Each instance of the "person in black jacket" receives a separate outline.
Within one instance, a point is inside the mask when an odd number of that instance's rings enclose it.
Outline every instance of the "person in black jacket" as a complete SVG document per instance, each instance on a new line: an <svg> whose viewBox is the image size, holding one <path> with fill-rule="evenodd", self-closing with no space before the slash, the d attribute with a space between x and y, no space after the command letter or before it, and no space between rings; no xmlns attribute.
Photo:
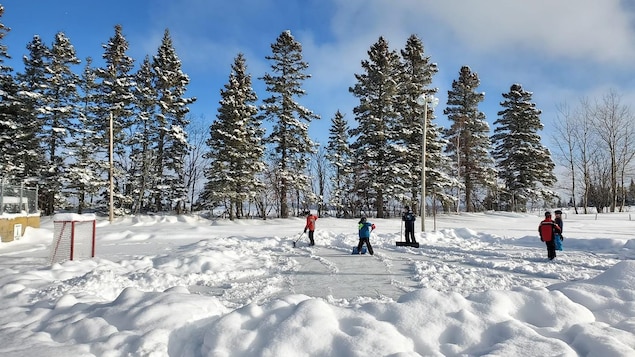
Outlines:
<svg viewBox="0 0 635 357"><path fill-rule="evenodd" d="M405 238L407 243L417 243L414 235L414 226L416 217L412 211L409 206L405 206L404 213L403 211L402 219L405 223Z"/></svg>

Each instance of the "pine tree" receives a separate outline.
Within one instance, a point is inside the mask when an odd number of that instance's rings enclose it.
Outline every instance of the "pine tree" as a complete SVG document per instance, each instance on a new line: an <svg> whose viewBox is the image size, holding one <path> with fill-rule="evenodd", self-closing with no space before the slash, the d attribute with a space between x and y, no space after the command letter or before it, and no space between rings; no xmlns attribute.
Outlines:
<svg viewBox="0 0 635 357"><path fill-rule="evenodd" d="M19 85L17 79L12 76L13 69L4 63L10 58L7 47L1 42L10 29L0 22L0 170L5 179L13 179L38 178L43 155L42 156L36 134L39 128L36 121L30 120L35 117L35 109L29 103L30 93L23 87ZM4 7L0 4L0 20L4 12Z"/></svg>
<svg viewBox="0 0 635 357"><path fill-rule="evenodd" d="M444 112L452 123L446 134L448 144L446 148L457 167L457 177L461 180L465 195L464 201L466 210L471 212L477 210L475 199L479 188L492 188L495 184L494 162L490 154L491 145L489 137L490 128L485 119L485 114L478 109L478 104L484 100L484 93L476 91L480 83L477 73L472 72L468 66L463 66L459 72L459 78L452 83L452 89L448 91L448 105Z"/></svg>
<svg viewBox="0 0 635 357"><path fill-rule="evenodd" d="M13 69L5 63L10 57L7 51L7 46L2 43L2 41L10 29L0 22L0 169L3 174L10 178L21 174L24 168L19 165L14 158L15 152L14 143L14 139L18 125L17 121L20 104L16 94L20 91L11 73ZM0 4L0 20L4 12L4 7Z"/></svg>
<svg viewBox="0 0 635 357"><path fill-rule="evenodd" d="M51 214L65 204L63 197L60 193L69 180L67 169L70 163L65 160L69 155L67 144L77 130L78 122L76 122L78 99L77 85L80 79L73 71L72 66L78 65L81 61L76 57L75 50L67 36L62 32L57 32L51 48L47 80L48 82L44 104L45 112L45 126L48 130L44 134L44 141L49 159L45 184L54 199L47 202L49 206L46 212Z"/></svg>
<svg viewBox="0 0 635 357"><path fill-rule="evenodd" d="M330 204L337 209L337 217L352 217L352 201L349 188L353 186L353 177L351 169L352 161L352 152L349 145L349 128L343 114L338 109L331 121L330 134L327 149L327 158L334 168L335 172L331 180L333 187L330 196Z"/></svg>
<svg viewBox="0 0 635 357"><path fill-rule="evenodd" d="M247 74L245 59L243 54L238 54L234 61L228 82L221 91L221 99L216 121L210 126L210 136L206 143L211 150L204 156L210 159L211 164L205 171L206 182L202 195L203 201L210 209L219 203L224 203L231 220L244 215L243 203L249 200L254 200L255 196L264 186L257 176L265 169L262 159L264 152L264 147L262 140L264 133L257 118L258 110L254 103L258 99L252 88L251 76Z"/></svg>
<svg viewBox="0 0 635 357"><path fill-rule="evenodd" d="M509 209L525 211L528 200L532 197L546 197L542 187L549 187L555 183L556 178L553 173L554 165L549 150L541 144L538 131L543 129L543 125L540 120L540 112L531 101L532 93L524 90L520 84L513 84L508 93L502 93L504 100L501 105L504 109L498 112L499 118L494 122L496 126L492 140L494 144L493 156L497 163L499 178L504 182Z"/></svg>
<svg viewBox="0 0 635 357"><path fill-rule="evenodd" d="M35 35L27 45L28 55L23 57L24 72L16 74L21 88L24 92L23 101L26 115L20 119L21 131L32 132L39 142L37 151L42 155L39 161L39 167L35 168L33 173L42 185L39 191L39 206L45 215L53 214L55 203L55 192L57 188L57 183L51 184L51 170L57 170L54 166L55 155L51 151L51 140L57 135L54 131L51 118L52 114L50 109L53 102L51 98L50 81L51 51L43 42L39 35Z"/></svg>
<svg viewBox="0 0 635 357"><path fill-rule="evenodd" d="M384 218L385 200L403 192L399 178L405 167L399 164L403 150L402 146L398 145L400 134L398 121L402 118L398 109L404 107L400 100L401 69L399 56L396 51L391 51L386 40L381 36L368 52L369 60L362 61L362 67L365 73L355 75L357 83L348 90L359 99L359 105L353 109L358 126L350 130L351 136L355 138L351 146L354 152L354 161L353 166L355 173L356 190L362 198L364 204L369 209L373 208L377 213L378 218Z"/></svg>
<svg viewBox="0 0 635 357"><path fill-rule="evenodd" d="M102 141L107 141L103 134L93 130L97 120L96 90L98 86L95 71L92 67L92 58L88 57L85 61L85 65L78 82L79 96L79 102L77 106L77 112L79 124L73 135L74 139L67 144L72 156L72 164L68 169L68 195L77 197L77 212L81 214L83 210L92 206L92 200L98 192L108 185L105 176L108 168L103 159L95 155L103 145Z"/></svg>
<svg viewBox="0 0 635 357"><path fill-rule="evenodd" d="M265 81L267 91L273 95L263 100L262 111L262 117L274 123L271 134L266 138L266 142L273 145L272 159L278 171L276 175L278 181L275 186L279 188L279 216L286 219L289 215L289 193L298 192L308 196L312 195L310 188L310 179L304 173L315 145L308 136L308 125L314 119L320 119L317 115L298 103L296 99L306 94L302 86L303 82L311 76L305 73L308 65L302 58L302 45L294 39L290 31L284 31L271 46L273 55L265 57L272 62L271 68L272 74L267 73L261 79Z"/></svg>
<svg viewBox="0 0 635 357"><path fill-rule="evenodd" d="M131 179L131 183L129 191L133 199L131 209L133 213L139 213L142 209L147 210L150 206L150 200L155 194L160 195L159 191L155 191L156 183L158 177L154 175L156 170L158 158L157 148L159 143L159 136L161 131L160 122L157 118L158 98L156 87L157 78L152 66L149 56L146 56L135 76L136 87L134 92L137 111L133 117L133 133L130 138L131 158L132 163L128 175Z"/></svg>
<svg viewBox="0 0 635 357"><path fill-rule="evenodd" d="M161 126L158 138L158 148L156 166L156 173L159 191L155 197L155 204L158 211L164 204L170 208L174 208L178 215L183 211L187 200L187 188L185 182L184 160L189 149L186 128L189 123L185 115L189 112L188 105L194 102L195 98L185 98L186 88L189 82L189 77L181 71L181 62L175 51L169 31L166 29L157 54L153 59L153 67L157 74L156 88L159 101L159 114L157 118Z"/></svg>
<svg viewBox="0 0 635 357"><path fill-rule="evenodd" d="M399 140L405 145L405 155L401 158L405 166L404 173L404 187L410 194L409 198L411 207L417 207L417 203L421 190L421 179L422 151L424 107L417 103L417 98L422 95L430 96L437 90L429 88L433 77L438 71L437 65L431 62L429 56L425 56L423 44L416 35L411 35L408 39L405 47L401 52L403 77L401 89L403 106L400 110L402 117L397 123L401 136ZM434 121L433 108L428 106L426 129L426 163L425 167L426 183L426 196L432 193L443 202L451 199L445 195L446 188L451 186L454 180L448 176L447 159L441 154L445 142L441 136L441 129Z"/></svg>
<svg viewBox="0 0 635 357"><path fill-rule="evenodd" d="M120 207L131 202L130 198L123 195L127 181L123 161L129 153L126 146L127 140L127 131L131 125L131 118L133 114L132 104L134 100L134 84L132 71L134 60L126 54L128 47L128 43L122 33L122 25L115 25L115 33L103 47L104 51L103 58L105 62L105 67L96 69L96 74L99 79L98 95L97 102L100 106L97 113L97 122L95 128L95 134L103 138L101 149L95 154L108 158L109 162L113 162L111 169L109 166L109 177L113 182L114 201L118 201ZM111 154L109 148L110 138L112 134L113 149ZM112 132L109 128L112 120Z"/></svg>

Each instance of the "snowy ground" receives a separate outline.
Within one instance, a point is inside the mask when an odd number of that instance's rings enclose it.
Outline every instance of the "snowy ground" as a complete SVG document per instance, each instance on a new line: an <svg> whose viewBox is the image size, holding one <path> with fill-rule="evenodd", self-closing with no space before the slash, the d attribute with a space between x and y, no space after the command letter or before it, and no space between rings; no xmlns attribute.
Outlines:
<svg viewBox="0 0 635 357"><path fill-rule="evenodd" d="M357 243L356 220L321 218L317 221L316 246L308 247L304 237L294 249L292 244L304 227L304 219L223 221L195 217L149 216L122 218L112 224L99 220L97 231L97 258L48 266L47 259L53 232L52 222L44 217L41 229L29 229L21 240L0 245L0 356L482 356L635 356L635 214L574 215L565 214L565 250L553 261L546 260L546 248L536 234L542 216L505 213L442 215L426 221L428 232L419 238L420 249L394 246L400 238L401 222L397 219L370 219L378 226L371 239L376 255L351 256L350 249Z"/></svg>

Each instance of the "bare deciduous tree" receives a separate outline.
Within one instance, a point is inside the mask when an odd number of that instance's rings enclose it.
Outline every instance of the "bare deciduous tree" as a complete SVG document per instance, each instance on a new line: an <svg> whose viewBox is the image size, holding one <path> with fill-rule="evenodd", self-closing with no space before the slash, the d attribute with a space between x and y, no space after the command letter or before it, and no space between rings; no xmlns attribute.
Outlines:
<svg viewBox="0 0 635 357"><path fill-rule="evenodd" d="M186 187L188 192L190 206L190 212L202 188L202 180L204 177L204 171L205 167L209 166L209 159L204 156L206 149L205 143L208 136L208 128L203 124L206 120L200 120L200 124L193 124L188 127L188 135L191 148L186 155L185 164L185 171ZM196 123L196 121L191 122Z"/></svg>
<svg viewBox="0 0 635 357"><path fill-rule="evenodd" d="M555 146L559 149L562 164L566 166L571 179L569 191L572 195L577 214L577 184L582 181L582 199L581 204L585 214L588 207L593 206L600 212L607 206L612 213L619 207L621 211L626 203L625 189L628 178L632 173L632 163L635 158L635 132L632 126L633 116L629 108L621 103L619 96L613 90L593 104L587 99L581 99L578 107L572 109L565 105L560 106L556 129Z"/></svg>
<svg viewBox="0 0 635 357"><path fill-rule="evenodd" d="M326 208L325 199L328 187L328 173L327 171L329 166L325 148L320 147L316 153L312 154L312 158L310 168L315 174L313 176L313 192L317 199L317 203L318 215L321 215L323 210Z"/></svg>
<svg viewBox="0 0 635 357"><path fill-rule="evenodd" d="M629 108L621 103L620 97L615 91L609 91L596 106L594 112L594 122L600 140L608 154L609 167L610 211L615 212L618 200L618 183L622 183L623 188L623 178L620 178L620 173L626 171L627 164L632 160L634 148L629 148L629 130L628 128L632 123L633 118Z"/></svg>
<svg viewBox="0 0 635 357"><path fill-rule="evenodd" d="M579 151L578 143L575 139L576 130L578 127L576 124L578 117L574 115L566 104L557 106L558 114L555 125L556 135L554 139L555 146L561 154L557 156L561 158L568 170L571 180L570 194L574 205L575 212L578 213L577 209L576 198L576 156Z"/></svg>

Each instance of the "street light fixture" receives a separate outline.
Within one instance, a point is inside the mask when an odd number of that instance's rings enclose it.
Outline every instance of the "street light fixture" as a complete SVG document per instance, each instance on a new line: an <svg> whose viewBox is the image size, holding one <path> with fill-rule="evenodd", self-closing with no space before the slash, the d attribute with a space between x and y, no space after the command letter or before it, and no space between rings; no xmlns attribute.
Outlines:
<svg viewBox="0 0 635 357"><path fill-rule="evenodd" d="M426 196L425 192L426 182L425 178L426 158L426 145L427 123L427 114L429 105L433 108L438 105L439 99L431 95L427 95L424 93L417 97L416 101L418 105L424 105L424 111L422 127L422 141L421 145L422 149L421 156L421 207L420 211L421 213L421 231L424 232L425 230L425 202Z"/></svg>

